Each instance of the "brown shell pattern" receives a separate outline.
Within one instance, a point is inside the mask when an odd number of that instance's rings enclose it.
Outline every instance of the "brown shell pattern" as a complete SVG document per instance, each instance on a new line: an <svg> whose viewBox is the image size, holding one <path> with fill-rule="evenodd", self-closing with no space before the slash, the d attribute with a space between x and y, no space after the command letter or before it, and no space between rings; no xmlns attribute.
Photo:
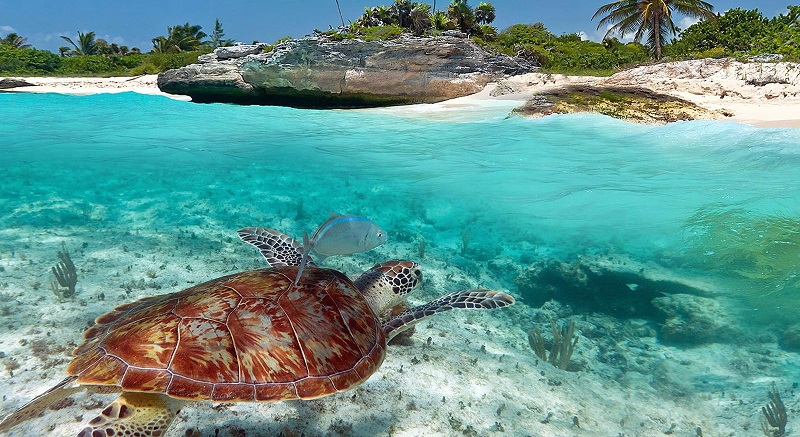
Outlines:
<svg viewBox="0 0 800 437"><path fill-rule="evenodd" d="M130 391L165 393L173 397L194 400L237 401L275 401L293 399L312 399L345 390L363 382L378 368L384 359L386 346L379 320L350 280L335 270L306 268L297 287L291 286L297 272L296 265L244 272L213 280L173 294L149 298L121 306L97 319L95 325L85 332L85 342L77 347L67 372L83 384L116 385Z"/></svg>

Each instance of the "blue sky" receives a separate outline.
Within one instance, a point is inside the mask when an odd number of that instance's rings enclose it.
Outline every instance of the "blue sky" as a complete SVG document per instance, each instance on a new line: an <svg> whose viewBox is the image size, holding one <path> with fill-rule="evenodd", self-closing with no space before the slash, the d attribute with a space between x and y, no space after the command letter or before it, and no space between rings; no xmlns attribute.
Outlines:
<svg viewBox="0 0 800 437"><path fill-rule="evenodd" d="M215 18L219 18L228 38L249 43L255 40L269 42L285 36L300 37L309 33L315 28L325 29L340 22L335 0L241 0L223 1L141 0L137 1L91 0L52 1L36 0L0 0L0 37L14 31L25 38L35 47L56 52L65 43L58 35L76 36L77 31L94 31L98 37L123 45L149 51L152 37L166 34L166 27L187 22L201 25L206 33L211 33ZM597 8L612 0L563 0L557 1L493 0L498 15L494 24L501 29L513 24L542 22L555 34L583 32L591 39L600 40L605 31L596 31L597 23L590 20ZM797 0L708 0L719 13L732 8L757 9L769 17L785 11L788 4L798 4ZM381 4L390 5L393 0L339 0L345 20L354 20L363 13L365 7ZM438 9L445 8L448 1L440 0L435 3ZM675 22L680 26L682 17L678 17ZM476 5L479 0L470 0L471 5Z"/></svg>

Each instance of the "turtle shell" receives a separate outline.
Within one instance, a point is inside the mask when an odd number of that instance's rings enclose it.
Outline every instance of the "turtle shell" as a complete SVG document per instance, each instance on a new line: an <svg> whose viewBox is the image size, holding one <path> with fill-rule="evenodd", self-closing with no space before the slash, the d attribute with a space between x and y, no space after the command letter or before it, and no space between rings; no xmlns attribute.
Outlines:
<svg viewBox="0 0 800 437"><path fill-rule="evenodd" d="M368 379L381 364L385 356L386 342L379 320L364 297L347 277L333 269L306 268L297 286L292 285L297 272L296 266L247 271L216 279L172 294L148 298L122 306L96 319L96 324L85 332L85 341L72 352L75 357L66 370L82 384L119 386L126 391L164 393L172 397L191 400L236 401L274 401L294 399L313 399L349 389Z"/></svg>

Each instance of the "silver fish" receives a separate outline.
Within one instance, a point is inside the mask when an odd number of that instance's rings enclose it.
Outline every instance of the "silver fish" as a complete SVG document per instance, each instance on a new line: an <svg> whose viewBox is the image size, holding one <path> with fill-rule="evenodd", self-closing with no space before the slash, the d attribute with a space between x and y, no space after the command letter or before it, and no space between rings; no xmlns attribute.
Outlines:
<svg viewBox="0 0 800 437"><path fill-rule="evenodd" d="M311 253L318 255L318 262L322 262L327 257L335 255L346 255L370 250L386 242L387 240L386 232L374 222L365 218L354 216L349 216L331 213L327 221L320 226L310 239L307 233L303 232L303 257L294 284L296 285L299 279Z"/></svg>

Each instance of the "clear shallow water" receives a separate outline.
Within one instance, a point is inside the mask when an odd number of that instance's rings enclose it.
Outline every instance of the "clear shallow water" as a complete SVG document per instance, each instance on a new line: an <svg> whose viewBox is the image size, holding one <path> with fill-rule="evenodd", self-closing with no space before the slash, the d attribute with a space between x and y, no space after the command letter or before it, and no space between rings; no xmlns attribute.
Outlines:
<svg viewBox="0 0 800 437"><path fill-rule="evenodd" d="M282 108L194 104L131 93L82 97L24 94L0 94L0 226L0 247L10 248L46 229L63 234L143 230L166 235L182 227L196 226L228 235L243 226L273 226L295 235L315 227L331 210L367 215L394 232L422 236L434 247L458 253L464 234L483 260L504 255L523 265L544 255L566 259L579 254L610 252L715 278L758 305L774 308L798 308L800 249L800 129L759 129L731 123L689 122L660 127L635 125L599 116L559 116L530 120L493 112L478 120L439 121L411 111L313 111ZM513 291L514 283L507 279L501 285Z"/></svg>

